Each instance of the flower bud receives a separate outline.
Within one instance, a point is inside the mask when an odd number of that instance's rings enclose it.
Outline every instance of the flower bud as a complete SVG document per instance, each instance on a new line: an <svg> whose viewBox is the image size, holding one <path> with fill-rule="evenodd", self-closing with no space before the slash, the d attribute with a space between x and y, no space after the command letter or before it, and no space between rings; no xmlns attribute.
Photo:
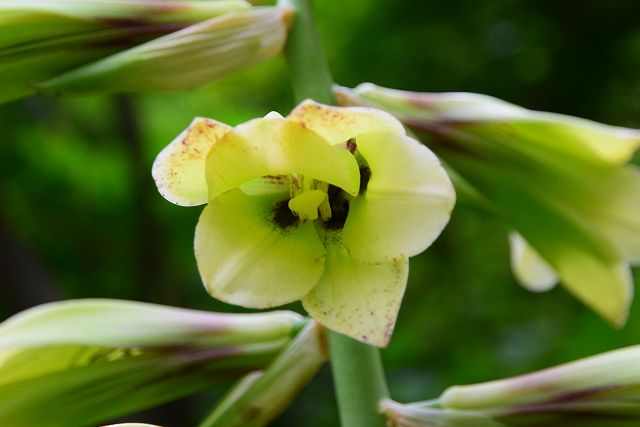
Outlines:
<svg viewBox="0 0 640 427"><path fill-rule="evenodd" d="M450 387L437 400L407 404L385 401L381 403L381 411L385 413L394 427L456 427L469 426L506 427L517 426L538 427L635 426L640 422L640 346L633 346L528 374L506 379L478 384Z"/></svg>
<svg viewBox="0 0 640 427"><path fill-rule="evenodd" d="M288 29L290 11L286 8L272 7L254 8L244 0L190 1L162 0L101 0L88 2L80 0L26 0L0 2L0 103L38 92L63 93L119 91L174 90L195 87L279 54L283 47Z"/></svg>
<svg viewBox="0 0 640 427"><path fill-rule="evenodd" d="M625 323L633 293L630 265L640 261L640 169L627 163L640 144L640 131L607 125L564 115L529 110L489 96L470 93L420 93L388 89L364 83L354 89L336 88L337 97L342 104L381 108L396 116L444 161L459 176L460 190L472 189L476 200L483 201L478 207L497 215L518 233L512 233L512 264L516 277L526 288L537 291L549 290L558 279L570 292L612 324L619 327Z"/></svg>
<svg viewBox="0 0 640 427"><path fill-rule="evenodd" d="M281 311L261 314L221 314L116 300L77 300L48 304L27 310L0 324L0 395L4 396L0 410L0 425L16 427L51 425L50 420L65 426L86 425L113 418L205 389L221 379L237 377L268 365L305 323L303 318L295 313Z"/></svg>

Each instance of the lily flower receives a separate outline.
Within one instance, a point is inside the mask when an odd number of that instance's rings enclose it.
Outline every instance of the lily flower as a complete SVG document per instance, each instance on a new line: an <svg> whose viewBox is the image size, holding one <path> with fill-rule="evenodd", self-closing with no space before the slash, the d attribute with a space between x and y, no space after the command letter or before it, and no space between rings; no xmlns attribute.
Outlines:
<svg viewBox="0 0 640 427"><path fill-rule="evenodd" d="M466 93L418 93L395 90L364 84L355 89L337 88L341 104L377 107L394 114L442 158L490 207L490 211L499 215L517 232L511 234L512 264L517 279L529 289L540 291L551 288L558 280L574 295L614 325L619 326L625 324L633 293L630 265L640 262L640 174L637 166L627 164L640 143L640 131L606 125L569 116L528 110L488 96Z"/></svg>
<svg viewBox="0 0 640 427"><path fill-rule="evenodd" d="M455 198L453 187L446 173L433 153L406 134L400 122L388 114L375 109L330 107L308 100L298 105L286 119L275 112L232 128L215 120L198 118L157 156L152 173L161 194L169 201L184 206L207 204L196 227L195 251L199 272L209 293L224 302L251 308L269 308L300 300L308 313L324 326L364 342L385 347L391 336L407 280L409 257L426 250L448 222Z"/></svg>

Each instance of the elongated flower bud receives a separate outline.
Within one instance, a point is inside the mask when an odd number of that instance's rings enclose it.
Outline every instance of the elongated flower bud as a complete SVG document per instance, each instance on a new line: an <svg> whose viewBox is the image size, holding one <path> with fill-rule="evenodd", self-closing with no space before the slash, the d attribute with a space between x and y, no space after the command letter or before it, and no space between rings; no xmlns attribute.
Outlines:
<svg viewBox="0 0 640 427"><path fill-rule="evenodd" d="M61 0L50 1L26 0L0 2L0 103L36 92L66 93L112 91L174 90L196 87L280 53L286 40L290 10L277 7L252 8L245 0L199 1L148 0L105 0L88 2L77 0Z"/></svg>
<svg viewBox="0 0 640 427"><path fill-rule="evenodd" d="M143 44L80 68L76 69L38 85L43 91L62 92L131 91L177 90L194 88L261 61L276 56L282 51L287 33L289 11L281 8L267 8L229 14L200 23Z"/></svg>
<svg viewBox="0 0 640 427"><path fill-rule="evenodd" d="M0 393L3 397L0 407L0 426L29 427L40 425L56 425L68 427L90 424L119 416L199 391L224 378L238 377L250 371L263 368L283 349L304 323L304 318L294 313L281 311L261 314L221 314L116 300L77 300L43 305L23 312L0 324Z"/></svg>
<svg viewBox="0 0 640 427"><path fill-rule="evenodd" d="M416 427L425 426L451 427L474 426L500 427L521 426L537 427L634 426L640 422L640 346L633 346L532 373L507 379L472 385L450 387L436 400L405 405L387 401L381 403L381 410L389 417L391 425L397 427Z"/></svg>
<svg viewBox="0 0 640 427"><path fill-rule="evenodd" d="M505 427L505 425L491 418L490 416L479 411L460 411L441 408L434 402L422 402L403 404L386 399L380 403L380 412L384 414L387 418L389 427Z"/></svg>
<svg viewBox="0 0 640 427"><path fill-rule="evenodd" d="M629 265L640 261L640 169L627 163L640 144L640 131L607 125L564 115L529 110L489 96L470 93L420 93L388 89L364 83L354 89L336 88L337 98L344 104L381 108L396 116L452 168L466 185L470 186L485 203L517 232L511 234L512 264L516 277L526 288L537 291L549 290L558 279L569 291L613 325L620 326L625 323L633 294L633 289Z"/></svg>

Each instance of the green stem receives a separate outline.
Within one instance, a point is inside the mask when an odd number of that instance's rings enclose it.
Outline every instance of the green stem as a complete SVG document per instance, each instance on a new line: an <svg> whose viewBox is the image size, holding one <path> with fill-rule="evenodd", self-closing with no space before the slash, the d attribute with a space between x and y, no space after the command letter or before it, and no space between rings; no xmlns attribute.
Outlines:
<svg viewBox="0 0 640 427"><path fill-rule="evenodd" d="M340 414L341 426L346 427L383 427L385 423L378 409L379 402L388 396L386 381L378 349L359 342L338 333L330 332L329 337L330 352L334 381ZM285 55L289 69L295 97L297 102L310 98L325 104L336 104L332 89L333 81L316 30L313 13L312 0L279 0L278 5L289 7L295 11L293 23L285 51Z"/></svg>
<svg viewBox="0 0 640 427"><path fill-rule="evenodd" d="M313 12L312 0L280 0L277 5L291 8L295 11L292 25L285 50L285 55L297 103L309 98L324 104L335 104L335 98L332 91L333 82L324 53L317 34Z"/></svg>
<svg viewBox="0 0 640 427"><path fill-rule="evenodd" d="M335 332L329 332L329 342L332 370L339 408L342 427L381 427L385 425L383 416L379 412L379 402L389 396L380 355L378 349L367 345Z"/></svg>

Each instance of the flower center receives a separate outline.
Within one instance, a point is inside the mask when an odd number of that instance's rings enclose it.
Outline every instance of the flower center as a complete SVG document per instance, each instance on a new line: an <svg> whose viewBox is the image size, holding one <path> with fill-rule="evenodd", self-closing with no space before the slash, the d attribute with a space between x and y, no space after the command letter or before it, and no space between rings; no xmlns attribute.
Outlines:
<svg viewBox="0 0 640 427"><path fill-rule="evenodd" d="M295 174L289 175L290 185L290 199L279 202L274 210L274 220L282 229L294 226L301 222L320 218L324 227L333 230L338 230L343 228L349 212L349 206L353 196L345 192L339 187L311 178ZM371 176L371 172L366 162L357 152L357 147L354 139L350 139L345 144L345 148L355 156L360 166L360 178L359 195L363 195L366 190Z"/></svg>
<svg viewBox="0 0 640 427"><path fill-rule="evenodd" d="M326 183L302 176L292 175L290 192L291 198L288 203L289 208L301 221L310 220L315 220L320 216L324 222L331 219L332 213L328 192L330 186Z"/></svg>
<svg viewBox="0 0 640 427"><path fill-rule="evenodd" d="M324 182L294 174L291 176L290 199L280 202L274 211L275 222L283 228L293 226L302 221L321 219L324 228L336 230L343 228L349 211L349 205L353 197L338 187ZM363 165L360 169L360 188L359 195L363 194L366 190L371 174L370 169Z"/></svg>

